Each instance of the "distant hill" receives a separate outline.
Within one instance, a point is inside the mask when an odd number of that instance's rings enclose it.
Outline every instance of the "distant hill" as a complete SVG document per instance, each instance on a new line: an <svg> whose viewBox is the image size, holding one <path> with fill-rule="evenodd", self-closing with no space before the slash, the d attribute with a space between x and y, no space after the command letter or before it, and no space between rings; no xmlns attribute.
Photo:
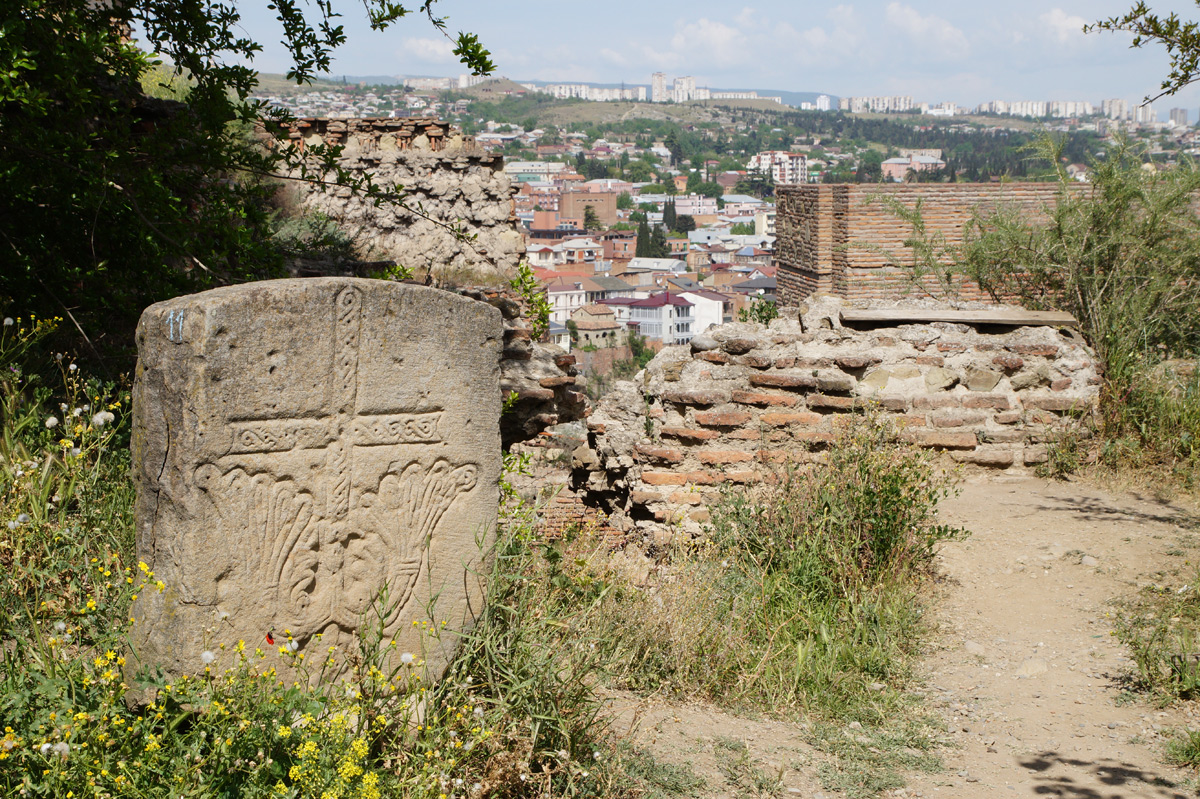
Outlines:
<svg viewBox="0 0 1200 799"><path fill-rule="evenodd" d="M528 89L516 82L506 78L497 78L482 82L474 86L460 91L468 95L484 99L498 98L515 94L523 94L528 93Z"/></svg>
<svg viewBox="0 0 1200 799"><path fill-rule="evenodd" d="M288 80L283 74L267 73L258 73L258 84L257 93L262 94L282 95L287 96L315 91L335 90L342 87L341 83L328 80L315 80L310 84L297 85L294 81Z"/></svg>
<svg viewBox="0 0 1200 799"><path fill-rule="evenodd" d="M839 96L824 92L801 92L772 89L747 88L709 87L714 91L733 92L740 92L755 91L761 97L780 97L783 103L797 108L804 102L815 103L817 98L821 94L827 94L831 98L834 109ZM634 86L647 84L596 83L592 82L531 80L525 82L540 86L549 85L555 83L572 83L599 88L616 88L622 86Z"/></svg>

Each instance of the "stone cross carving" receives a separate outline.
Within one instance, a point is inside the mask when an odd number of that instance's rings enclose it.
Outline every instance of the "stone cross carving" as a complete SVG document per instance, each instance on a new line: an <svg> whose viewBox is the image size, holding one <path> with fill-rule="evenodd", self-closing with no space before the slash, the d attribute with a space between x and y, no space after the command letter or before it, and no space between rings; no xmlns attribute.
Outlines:
<svg viewBox="0 0 1200 799"><path fill-rule="evenodd" d="M480 589L468 586L479 541L494 520L498 474L498 315L486 305L434 290L379 281L319 279L269 282L182 298L147 309L139 328L139 370L135 393L135 453L138 482L139 554L169 586L162 596L139 601L135 614L144 660L185 672L189 660L164 643L186 641L197 653L219 640L252 640L273 629L286 630L303 645L319 632L323 643L346 644L386 587L385 631L403 637L433 597L459 627ZM450 655L445 650L432 658L436 666Z"/></svg>

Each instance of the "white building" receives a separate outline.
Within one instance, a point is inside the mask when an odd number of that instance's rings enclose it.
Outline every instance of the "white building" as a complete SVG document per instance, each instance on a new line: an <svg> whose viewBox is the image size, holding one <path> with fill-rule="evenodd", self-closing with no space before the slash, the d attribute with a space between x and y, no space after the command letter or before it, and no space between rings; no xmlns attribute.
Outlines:
<svg viewBox="0 0 1200 799"><path fill-rule="evenodd" d="M536 91L549 94L559 99L577 98L597 102L628 101L644 101L646 97L646 87L640 86L623 88L609 87L595 87L584 84L550 84L540 87L535 87Z"/></svg>
<svg viewBox="0 0 1200 799"><path fill-rule="evenodd" d="M674 294L668 291L629 304L629 323L637 323L638 332L647 339L660 341L665 345L678 345L688 343L694 335L693 328L695 321L692 303L678 294Z"/></svg>
<svg viewBox="0 0 1200 799"><path fill-rule="evenodd" d="M717 199L703 195L691 194L673 197L677 215L714 215L718 213Z"/></svg>
<svg viewBox="0 0 1200 799"><path fill-rule="evenodd" d="M713 325L721 325L724 321L724 313L726 298L715 292L703 290L694 292L689 291L681 292L679 296L692 303L693 323L692 327L693 335L703 332Z"/></svg>
<svg viewBox="0 0 1200 799"><path fill-rule="evenodd" d="M747 170L770 175L776 184L787 184L806 183L808 175L807 168L807 159L805 154L782 151L763 151L752 157L747 164Z"/></svg>
<svg viewBox="0 0 1200 799"><path fill-rule="evenodd" d="M671 97L674 102L679 103L688 102L694 100L696 92L695 78L691 76L683 76L674 78Z"/></svg>
<svg viewBox="0 0 1200 799"><path fill-rule="evenodd" d="M652 74L651 101L656 103L667 102L669 98L667 93L666 74L661 72L657 72Z"/></svg>
<svg viewBox="0 0 1200 799"><path fill-rule="evenodd" d="M564 325L574 312L586 305L586 294L582 282L574 282L560 278L547 286L547 294L551 308L550 321L556 323Z"/></svg>
<svg viewBox="0 0 1200 799"><path fill-rule="evenodd" d="M914 106L912 96L873 96L871 97L845 97L839 99L839 109L848 111L852 113L863 113L867 112L882 113L898 113L912 110Z"/></svg>
<svg viewBox="0 0 1200 799"><path fill-rule="evenodd" d="M1129 109L1127 100L1117 98L1112 99L1106 99L1101 102L1101 113L1109 119L1116 120L1124 120L1129 118Z"/></svg>
<svg viewBox="0 0 1200 799"><path fill-rule="evenodd" d="M827 95L822 94L816 99L815 108L819 111L831 111L831 98Z"/></svg>
<svg viewBox="0 0 1200 799"><path fill-rule="evenodd" d="M755 234L759 236L767 236L774 237L776 234L776 210L774 206L770 206L768 209L759 211L755 213L754 218Z"/></svg>

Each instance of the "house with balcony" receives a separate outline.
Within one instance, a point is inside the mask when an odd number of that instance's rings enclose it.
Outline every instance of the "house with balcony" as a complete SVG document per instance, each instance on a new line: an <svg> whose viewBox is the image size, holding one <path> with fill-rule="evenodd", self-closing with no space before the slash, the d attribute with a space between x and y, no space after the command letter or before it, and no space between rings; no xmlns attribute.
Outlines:
<svg viewBox="0 0 1200 799"><path fill-rule="evenodd" d="M547 297L550 304L550 321L556 323L564 325L574 312L586 305L586 294L581 277L563 276L554 279L547 283L546 288Z"/></svg>
<svg viewBox="0 0 1200 799"><path fill-rule="evenodd" d="M693 312L693 303L678 294L669 291L629 303L629 325L636 324L640 334L649 340L661 342L664 346L686 344L692 339L695 320Z"/></svg>

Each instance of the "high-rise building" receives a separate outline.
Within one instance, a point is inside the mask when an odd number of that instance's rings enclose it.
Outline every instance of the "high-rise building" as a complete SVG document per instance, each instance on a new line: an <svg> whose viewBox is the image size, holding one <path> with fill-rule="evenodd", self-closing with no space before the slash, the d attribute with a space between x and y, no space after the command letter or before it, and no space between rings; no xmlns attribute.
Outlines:
<svg viewBox="0 0 1200 799"><path fill-rule="evenodd" d="M1134 111L1134 122L1141 124L1149 124L1157 121L1157 117L1155 111L1150 103L1146 103L1136 107Z"/></svg>
<svg viewBox="0 0 1200 799"><path fill-rule="evenodd" d="M1128 102L1123 99L1116 98L1103 100L1101 104L1101 113L1109 119L1118 120L1123 120L1129 117L1129 113Z"/></svg>
<svg viewBox="0 0 1200 799"><path fill-rule="evenodd" d="M684 76L675 78L673 83L672 98L676 103L688 102L694 100L696 88L695 83L695 78L691 76Z"/></svg>
<svg viewBox="0 0 1200 799"><path fill-rule="evenodd" d="M652 74L651 101L656 103L667 102L669 98L667 92L666 75L662 72L657 72Z"/></svg>
<svg viewBox="0 0 1200 799"><path fill-rule="evenodd" d="M1186 108L1172 108L1169 112L1169 116L1170 122L1173 127L1187 127L1189 123L1188 119L1189 113Z"/></svg>
<svg viewBox="0 0 1200 799"><path fill-rule="evenodd" d="M827 95L821 94L816 100L815 106L817 111L827 111L831 110L831 98Z"/></svg>

